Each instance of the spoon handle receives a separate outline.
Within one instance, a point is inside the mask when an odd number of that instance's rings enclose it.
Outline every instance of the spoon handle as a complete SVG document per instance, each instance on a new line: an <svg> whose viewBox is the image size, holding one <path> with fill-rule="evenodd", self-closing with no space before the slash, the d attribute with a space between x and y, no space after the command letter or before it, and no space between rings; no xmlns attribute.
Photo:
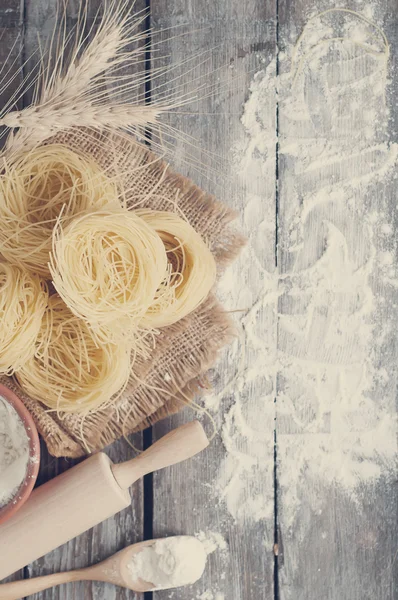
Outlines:
<svg viewBox="0 0 398 600"><path fill-rule="evenodd" d="M126 489L138 479L147 474L152 472L175 464L190 458L201 451L208 446L209 442L201 424L197 421L193 421L175 429L166 435L137 457L129 461L112 466L113 475L121 488Z"/></svg>
<svg viewBox="0 0 398 600"><path fill-rule="evenodd" d="M19 600L30 595L64 583L68 583L72 581L79 581L84 578L83 572L75 571L71 571L71 572L52 574L35 578L22 580L3 584L0 585L0 596L1 600Z"/></svg>

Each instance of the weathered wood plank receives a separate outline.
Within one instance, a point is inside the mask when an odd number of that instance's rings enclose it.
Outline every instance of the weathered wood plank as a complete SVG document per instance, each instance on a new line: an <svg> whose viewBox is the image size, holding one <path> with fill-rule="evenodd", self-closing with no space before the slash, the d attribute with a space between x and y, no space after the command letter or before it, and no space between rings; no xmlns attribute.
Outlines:
<svg viewBox="0 0 398 600"><path fill-rule="evenodd" d="M4 0L0 6L0 66L1 70L0 77L1 81L0 88L0 106L4 109L14 96L19 100L17 106L22 106L19 96L18 89L22 81L21 65L22 61L23 23L23 8L19 0ZM4 136L0 141L1 147L5 140Z"/></svg>
<svg viewBox="0 0 398 600"><path fill-rule="evenodd" d="M112 518L97 526L30 565L26 570L26 575L30 577L36 577L56 572L89 566L102 560L128 545L142 540L143 508L142 482L137 482L131 489L132 501L131 506ZM101 583L82 583L70 584L29 596L29 600L76 600L82 598L90 600L139 600L142 596L121 588ZM47 454L44 446L40 472L39 484L51 479L73 465L73 461L62 459L55 459ZM124 440L120 440L107 449L107 453L114 462L120 462L133 457L134 453ZM139 448L141 436L135 436L134 443Z"/></svg>
<svg viewBox="0 0 398 600"><path fill-rule="evenodd" d="M247 100L249 84L254 73L271 60L275 51L275 4L253 1L238 3L219 0L210 3L156 0L152 5L152 24L161 39L174 35L164 46L165 64L177 65L196 54L196 59L178 69L179 79L164 88L170 93L178 83L185 83L184 91L192 91L197 76L202 87L189 115L176 114L171 121L175 127L195 139L196 149L177 137L171 157L173 166L238 210L243 215L243 208L255 197L252 207L257 212L254 220L247 214L242 226L251 239L251 250L245 251L238 263L236 285L242 288L241 305L229 308L245 308L257 295L261 297L262 278L259 274L258 265L267 270L274 269L275 226L275 179L273 171L268 182L266 174L254 169L250 181L237 175L234 153L236 144L246 145L245 131L240 121L243 103ZM248 483L247 495L264 492L264 503L269 497L268 516L256 524L239 517L235 522L217 485L222 478L226 485L235 470L232 454L246 453L245 443L237 438L233 441L237 446L228 456L219 431L226 425L221 411L215 416L219 432L208 450L192 460L154 475L154 535L193 534L200 531L221 533L228 545L229 552L213 552L203 578L193 586L171 592L155 592L154 598L233 600L273 598L273 422L264 425L264 463L268 466L267 477L253 477ZM217 393L234 375L242 354L242 347L238 342L226 353L217 368ZM242 382L244 395L248 404L267 395L269 391L264 379L260 377L250 383ZM158 438L171 428L195 417L195 413L188 408L183 413L158 424L153 428L154 438ZM272 346L276 329L274 319L264 311L258 318L259 336L269 336L263 343ZM234 388L223 398L222 407L226 415L234 401ZM270 214L271 219L265 236L256 235L258 223L267 219ZM173 33L160 31L178 24L184 26ZM247 354L253 358L255 351L245 339ZM203 65L188 73L189 66L203 61ZM266 320L269 325L267 332L263 332ZM205 417L209 434L212 429ZM155 100L158 96L156 89L152 92ZM237 504L246 500L239 496ZM207 153L214 153L213 161Z"/></svg>
<svg viewBox="0 0 398 600"><path fill-rule="evenodd" d="M338 482L341 475L334 451L326 452L320 469L313 470L320 446L333 432L329 412L319 401L318 394L334 399L336 387L326 388L325 377L314 394L313 385L297 377L293 359L319 361L324 350L311 335L300 344L287 326L290 314L308 316L308 303L294 294L289 287L281 292L279 307L281 315L277 344L282 358L278 381L279 388L277 425L279 493L278 502L280 556L279 560L280 596L283 600L350 599L393 600L397 584L394 568L396 564L397 495L386 472L375 484L364 477L354 498ZM215 502L214 485L225 456L221 440L218 436L207 453L188 463L154 475L154 535L215 530L225 536L231 549L228 565L221 554L213 554L204 580L193 588L172 593L158 592L156 598L226 598L230 599L269 598L273 597L271 548L273 537L271 518L255 525L232 522L224 504ZM249 72L259 69L261 57L256 54L265 41L272 56L274 31L266 21L275 19L274 10L252 3L248 6L226 6L220 1L208 6L183 2L166 3L158 0L152 4L155 30L186 22L192 31L186 38L175 38L164 46L173 65L190 53L220 46L205 68L210 71L231 63L231 72L222 67L216 76L227 86L219 91L220 102L211 97L198 102L195 116L175 116L174 125L201 141L198 145L221 156L221 163L231 161L230 149L243 133L238 120L251 76ZM280 142L279 171L279 264L284 284L319 258L326 246L325 220L339 225L345 234L350 231L357 245L348 246L354 262L362 259L369 241L364 234L367 214L385 212L377 223L384 227L385 238L375 237L376 251L384 251L387 267L394 244L386 242L389 224L396 222L394 184L373 183L366 192L366 203L356 196L356 226L347 210L336 207L309 211L304 227L304 250L294 250L300 240L292 237L306 201L311 200L319 185L329 182L330 174L324 166L318 168L316 181L307 176L299 157L285 145L299 135L315 146L324 139L330 125L328 113L313 104L315 96L322 101L322 90L311 69L306 75L315 92L311 97L311 126L301 123L293 136L289 131L291 114L283 110L283 93L279 109ZM31 576L63 568L88 564L141 537L143 512L141 490L138 489L131 509L30 567ZM217 182L213 173L206 177L202 168L187 166L184 157L185 144L177 142L175 166L193 177L201 185L242 210L245 203L245 185L231 176L231 182ZM282 75L291 52L291 42L296 40L308 17L308 2L279 2L280 26L279 46L288 58L279 57ZM390 383L377 391L385 400L380 409L392 412L395 396L391 393L395 380L395 328L391 329L375 354L390 376ZM46 593L34 599L107 598L117 600L135 596L106 587L86 584ZM375 297L385 297L385 306L378 313L379 328L396 316L394 278L385 268L372 278L372 290ZM391 0L376 11L376 17L387 33L392 49L396 49L396 2ZM48 19L52 5L32 4L38 15L28 17L27 39L33 44L36 29L46 29L40 19ZM41 480L45 480L71 465L49 458L42 463ZM190 416L187 412L154 427L155 439ZM275 236L271 234L262 251L266 269L272 271ZM226 380L239 354L232 349L219 368L221 380ZM365 140L365 134L357 134L360 121L353 119L346 125L358 148ZM131 454L122 441L111 448L113 458L121 460ZM323 303L313 315L313 324L320 329L322 314L328 307ZM344 356L355 354L358 346L352 343L340 350ZM321 469L337 471L335 482L321 476ZM292 468L303 468L301 482L292 476ZM269 323L271 347L274 343L275 321ZM358 170L366 164L364 157L349 166ZM352 415L360 431L362 416ZM252 387L252 397L266 391ZM237 73L243 76L235 84L230 80ZM258 224L250 222L254 237ZM358 69L370 67L360 60ZM337 113L348 109L344 102ZM224 116L206 114L223 111ZM309 367L309 380L315 374ZM201 155L205 164L210 157ZM307 287L306 298L313 293ZM319 156L309 153L312 161ZM314 369L322 374L323 366ZM292 183L291 174L298 173Z"/></svg>
<svg viewBox="0 0 398 600"><path fill-rule="evenodd" d="M20 72L21 64L22 31L23 21L23 11L19 0L5 0L0 7L0 61L1 69L0 78L2 82L0 86L0 105L2 109L17 90L22 80ZM6 581L11 581L23 578L23 569L5 580ZM16 75L17 75L13 82L5 87L6 81L10 81ZM5 140L4 136L0 141L0 146L2 146ZM18 106L22 106L19 101Z"/></svg>
<svg viewBox="0 0 398 600"><path fill-rule="evenodd" d="M54 572L88 566L107 557L125 546L143 540L144 507L143 502L143 484L140 480L133 486L131 507L32 564L26 570L26 576L35 577ZM143 595L109 585L87 582L68 585L31 596L29 600L116 600L139 600ZM55 21L57 0L35 0L26 3L25 17L25 58L30 57L37 48L37 36L40 35L41 40L47 40L52 33ZM40 472L39 483L43 483L72 466L74 461L57 460L49 456L43 444L43 452ZM121 462L132 457L134 453L125 440L120 440L106 451L114 462ZM72 27L76 21L79 7L79 3L70 2L68 6L68 28ZM88 24L89 28L102 0L90 1ZM138 448L142 447L142 436L137 434L134 438L134 445ZM33 68L36 60L34 55L26 68ZM136 11L144 7L144 2L137 2ZM31 98L31 91L26 97L26 104ZM58 4L62 6L62 0Z"/></svg>
<svg viewBox="0 0 398 600"><path fill-rule="evenodd" d="M281 276L280 285L278 348L281 360L278 382L277 417L279 556L280 600L395 600L398 587L396 556L398 491L394 484L396 433L393 422L396 408L397 329L392 324L397 318L396 265L396 187L385 165L394 161L394 147L383 145L391 138L382 106L384 40L378 30L353 14L329 14L318 20L301 40L301 53L292 68L300 71L293 86L288 74L292 66L293 47L310 16L330 8L329 2L279 0L279 68L281 75L279 102L279 193L278 262ZM369 6L347 1L344 6L363 13L385 30L392 50L392 70L397 50L397 1L377 2ZM389 92L387 101L396 119L396 72Z"/></svg>

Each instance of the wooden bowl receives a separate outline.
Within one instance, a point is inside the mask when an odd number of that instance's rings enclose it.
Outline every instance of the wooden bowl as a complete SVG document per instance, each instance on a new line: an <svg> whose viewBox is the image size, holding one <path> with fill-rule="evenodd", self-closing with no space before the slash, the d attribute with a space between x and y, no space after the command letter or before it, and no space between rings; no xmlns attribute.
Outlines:
<svg viewBox="0 0 398 600"><path fill-rule="evenodd" d="M23 423L29 440L29 454L30 458L25 478L16 494L11 501L0 509L0 523L3 523L16 513L28 499L33 489L38 475L40 463L40 445L38 433L32 417L20 399L8 388L0 383L0 396L3 398L15 409Z"/></svg>

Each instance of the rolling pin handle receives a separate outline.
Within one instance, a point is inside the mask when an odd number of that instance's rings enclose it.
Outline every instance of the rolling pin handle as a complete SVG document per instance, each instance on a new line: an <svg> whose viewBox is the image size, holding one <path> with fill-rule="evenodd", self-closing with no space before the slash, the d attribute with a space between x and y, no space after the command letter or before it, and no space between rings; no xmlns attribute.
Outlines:
<svg viewBox="0 0 398 600"><path fill-rule="evenodd" d="M137 480L147 474L183 461L195 455L208 446L209 442L202 426L198 421L194 421L177 428L170 432L137 457L129 461L122 463L113 465L112 469L115 479L122 489L126 489Z"/></svg>

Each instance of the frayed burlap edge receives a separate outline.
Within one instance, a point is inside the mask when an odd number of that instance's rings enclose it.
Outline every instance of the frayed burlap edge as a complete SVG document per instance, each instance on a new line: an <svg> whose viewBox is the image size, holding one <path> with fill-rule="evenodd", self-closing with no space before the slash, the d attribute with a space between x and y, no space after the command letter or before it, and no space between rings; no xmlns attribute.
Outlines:
<svg viewBox="0 0 398 600"><path fill-rule="evenodd" d="M209 299L195 314L193 320L190 324L190 332L187 336L187 329L174 339L173 345L179 347L179 353L175 352L170 358L166 352L160 364L156 362L147 376L144 383L139 386L129 400L130 404L137 403L141 410L135 412L134 418L128 420L130 430L134 431L144 428L160 419L175 412L190 403L199 387L193 390L193 382L200 374L209 370L216 360L220 349L232 340L236 333L233 325L220 304L213 299ZM109 444L126 433L124 423L127 413L125 409L118 402L119 420L113 419L111 427L106 420L106 426L101 432L100 443L101 447ZM199 337L196 332L204 326L206 334L195 347L191 342L193 337ZM146 404L146 410L142 409L144 403L149 394L151 400L150 404ZM185 336L185 343L180 342Z"/></svg>

